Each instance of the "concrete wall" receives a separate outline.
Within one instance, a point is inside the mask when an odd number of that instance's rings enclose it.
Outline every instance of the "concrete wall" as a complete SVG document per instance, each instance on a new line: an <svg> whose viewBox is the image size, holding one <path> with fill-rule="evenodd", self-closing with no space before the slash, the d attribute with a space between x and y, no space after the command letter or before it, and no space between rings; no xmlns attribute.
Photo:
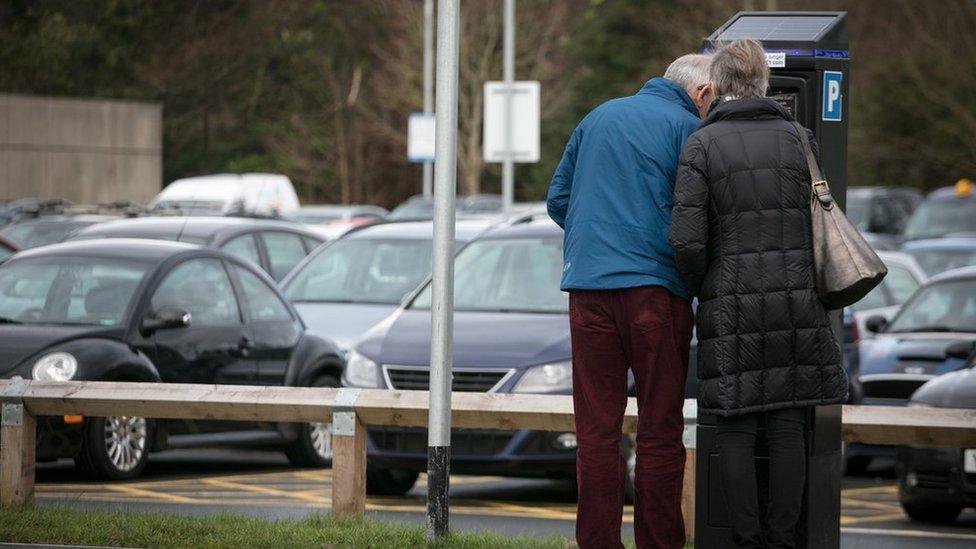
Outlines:
<svg viewBox="0 0 976 549"><path fill-rule="evenodd" d="M143 203L152 198L162 187L162 107L159 103L76 99L0 94L0 199L28 198L64 198L79 204L93 204L127 200Z"/></svg>

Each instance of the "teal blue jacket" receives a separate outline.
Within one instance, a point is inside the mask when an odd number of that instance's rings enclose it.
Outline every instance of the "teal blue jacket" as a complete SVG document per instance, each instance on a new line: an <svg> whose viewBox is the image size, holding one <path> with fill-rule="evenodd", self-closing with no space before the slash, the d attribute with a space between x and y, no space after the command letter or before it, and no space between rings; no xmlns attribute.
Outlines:
<svg viewBox="0 0 976 549"><path fill-rule="evenodd" d="M636 95L612 100L602 104L585 117L572 134L551 182L547 202L549 216L564 229L564 268L561 285L563 290L607 290L653 285L662 286L678 296L689 299L675 263L673 250L668 241L674 186L679 157L686 138L698 128L700 122L698 110L685 90L670 80L653 77Z"/></svg>

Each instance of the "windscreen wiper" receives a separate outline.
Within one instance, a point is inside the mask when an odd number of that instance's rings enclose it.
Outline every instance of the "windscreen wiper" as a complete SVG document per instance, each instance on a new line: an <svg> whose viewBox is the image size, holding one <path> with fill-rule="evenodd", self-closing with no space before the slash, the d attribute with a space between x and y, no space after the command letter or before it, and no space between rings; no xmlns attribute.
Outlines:
<svg viewBox="0 0 976 549"><path fill-rule="evenodd" d="M0 324L22 324L24 323L18 320L6 317L0 317Z"/></svg>

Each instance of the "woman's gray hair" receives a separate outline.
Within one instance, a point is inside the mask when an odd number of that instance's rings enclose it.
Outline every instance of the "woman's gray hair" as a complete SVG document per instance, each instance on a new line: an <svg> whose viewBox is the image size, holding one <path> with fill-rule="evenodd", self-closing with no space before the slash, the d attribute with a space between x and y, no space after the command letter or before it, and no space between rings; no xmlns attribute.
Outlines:
<svg viewBox="0 0 976 549"><path fill-rule="evenodd" d="M768 89L769 81L769 71L764 51L760 43L753 39L739 39L727 44L714 54L710 69L710 80L715 92L718 97L736 98L745 98L764 97Z"/></svg>
<svg viewBox="0 0 976 549"><path fill-rule="evenodd" d="M689 54L678 58L668 67L663 76L663 77L676 83L686 90L690 95L701 86L710 83L710 78L709 67L712 61L712 56L704 54Z"/></svg>

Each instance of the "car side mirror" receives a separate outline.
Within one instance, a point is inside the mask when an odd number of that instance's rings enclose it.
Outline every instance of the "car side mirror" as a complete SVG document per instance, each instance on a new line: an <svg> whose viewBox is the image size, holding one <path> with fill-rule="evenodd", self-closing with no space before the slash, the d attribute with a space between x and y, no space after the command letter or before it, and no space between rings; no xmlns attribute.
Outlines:
<svg viewBox="0 0 976 549"><path fill-rule="evenodd" d="M963 360L968 360L972 354L976 351L976 342L972 341L958 341L949 345L946 349L946 356L950 358L955 358Z"/></svg>
<svg viewBox="0 0 976 549"><path fill-rule="evenodd" d="M886 328L888 324L888 320L884 316L880 315L874 315L865 320L865 326L867 330L873 333L880 333Z"/></svg>
<svg viewBox="0 0 976 549"><path fill-rule="evenodd" d="M173 308L165 308L150 314L144 319L141 326L141 330L144 335L148 335L156 331L166 329L184 328L191 326L192 317L189 312L181 309Z"/></svg>

